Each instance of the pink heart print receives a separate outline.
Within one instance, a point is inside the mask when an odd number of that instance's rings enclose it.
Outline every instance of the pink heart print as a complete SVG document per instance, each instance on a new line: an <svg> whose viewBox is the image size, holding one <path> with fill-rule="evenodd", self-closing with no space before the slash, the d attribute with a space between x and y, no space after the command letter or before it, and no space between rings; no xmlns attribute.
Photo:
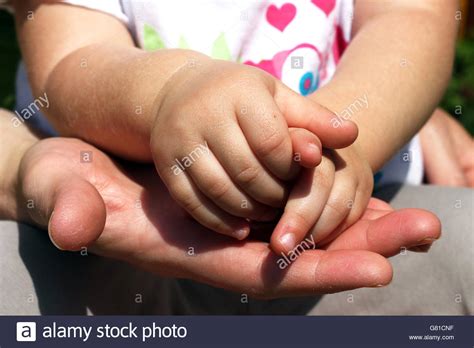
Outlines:
<svg viewBox="0 0 474 348"><path fill-rule="evenodd" d="M285 3L280 9L273 4L268 7L266 14L266 18L269 23L274 27L283 32L285 28L289 25L296 15L296 8L293 4L289 3Z"/></svg>
<svg viewBox="0 0 474 348"><path fill-rule="evenodd" d="M325 13L327 17L330 13L331 13L335 6L335 0L311 0L311 2Z"/></svg>

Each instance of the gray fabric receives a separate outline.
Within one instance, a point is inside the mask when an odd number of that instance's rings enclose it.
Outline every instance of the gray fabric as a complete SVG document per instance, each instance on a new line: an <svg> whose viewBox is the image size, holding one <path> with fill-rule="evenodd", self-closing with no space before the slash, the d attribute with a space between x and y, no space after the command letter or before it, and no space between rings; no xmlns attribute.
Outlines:
<svg viewBox="0 0 474 348"><path fill-rule="evenodd" d="M474 314L474 265L473 208L474 190L431 186L389 186L376 193L382 199L391 203L394 208L421 208L429 210L436 214L442 222L442 236L427 253L402 252L391 259L394 270L394 278L389 286L376 289L368 288L349 291L324 296L309 314L318 315L453 315Z"/></svg>
<svg viewBox="0 0 474 348"><path fill-rule="evenodd" d="M360 289L321 297L289 299L266 301L246 300L245 295L231 293L185 280L165 279L140 271L125 263L92 255L82 256L77 253L66 253L56 250L49 241L47 234L25 225L7 221L0 221L0 314L256 314L307 314L316 315L369 314L399 315L432 314L447 315L474 314L473 225L473 190L422 186L418 187L387 187L378 193L397 208L418 207L430 210L438 215L443 225L443 236L427 254L405 253L392 258L394 267L394 280L389 286L379 289Z"/></svg>

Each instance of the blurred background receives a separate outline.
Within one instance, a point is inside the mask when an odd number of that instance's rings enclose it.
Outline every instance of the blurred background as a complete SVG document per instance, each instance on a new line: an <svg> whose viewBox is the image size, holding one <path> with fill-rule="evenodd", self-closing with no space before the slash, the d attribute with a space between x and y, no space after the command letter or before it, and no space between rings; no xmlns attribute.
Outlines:
<svg viewBox="0 0 474 348"><path fill-rule="evenodd" d="M452 80L441 103L442 107L455 117L474 135L474 0L469 5L469 0L462 0L461 23ZM14 83L16 70L20 55L16 39L13 18L8 12L0 9L0 107L13 110L15 104Z"/></svg>

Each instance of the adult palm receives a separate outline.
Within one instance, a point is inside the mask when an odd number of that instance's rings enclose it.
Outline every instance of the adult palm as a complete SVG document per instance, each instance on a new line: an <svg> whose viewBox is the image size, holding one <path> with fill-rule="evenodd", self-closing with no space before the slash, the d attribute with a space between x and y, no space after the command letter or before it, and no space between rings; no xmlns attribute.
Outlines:
<svg viewBox="0 0 474 348"><path fill-rule="evenodd" d="M271 232L271 226L259 230L256 238L239 241L213 233L189 218L170 196L152 166L125 164L125 170L101 151L79 140L58 138L40 141L27 152L22 161L20 171L21 201L35 201L35 209L26 209L29 221L43 227L49 226L50 237L60 249L77 250L87 245L93 253L124 260L160 275L187 278L223 288L249 294L261 298L270 298L327 293L368 286L380 286L389 283L392 277L392 269L386 258L398 253L402 247L410 248L430 243L440 235L440 223L432 213L417 209L394 211L384 202L373 199L362 218L332 241L320 249L306 251L282 271L277 260L282 255L274 255L265 240ZM85 156L92 161L81 161Z"/></svg>

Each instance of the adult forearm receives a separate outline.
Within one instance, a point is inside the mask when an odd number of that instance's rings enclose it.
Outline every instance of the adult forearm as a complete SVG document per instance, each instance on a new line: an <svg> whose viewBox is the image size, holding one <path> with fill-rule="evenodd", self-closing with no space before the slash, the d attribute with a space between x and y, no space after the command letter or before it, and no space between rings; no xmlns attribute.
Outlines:
<svg viewBox="0 0 474 348"><path fill-rule="evenodd" d="M447 14L443 16L424 9L401 9L385 12L370 19L358 31L341 60L334 78L325 86L312 95L315 100L338 113L338 117L351 119L359 125L359 136L355 144L367 158L373 170L377 170L421 128L439 102L449 80L452 65L456 27L453 17Z"/></svg>

